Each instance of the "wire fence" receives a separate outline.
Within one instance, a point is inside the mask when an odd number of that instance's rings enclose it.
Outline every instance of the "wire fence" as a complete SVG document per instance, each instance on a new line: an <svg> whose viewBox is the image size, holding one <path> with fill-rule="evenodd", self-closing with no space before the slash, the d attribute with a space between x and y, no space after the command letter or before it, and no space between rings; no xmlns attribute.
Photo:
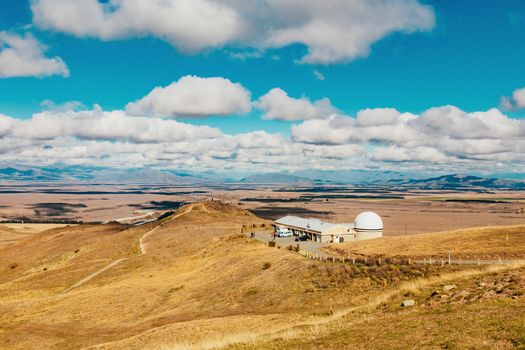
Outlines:
<svg viewBox="0 0 525 350"><path fill-rule="evenodd" d="M298 253L309 259L314 260L321 261L329 263L356 264L371 266L386 265L407 265L418 264L439 266L452 265L507 265L522 262L525 260L516 259L512 260L499 258L495 260L479 259L464 259L442 258L434 258L432 257L420 259L415 259L408 257L357 257L349 256L345 257L337 256L323 256L319 254L312 253L305 250L294 250Z"/></svg>

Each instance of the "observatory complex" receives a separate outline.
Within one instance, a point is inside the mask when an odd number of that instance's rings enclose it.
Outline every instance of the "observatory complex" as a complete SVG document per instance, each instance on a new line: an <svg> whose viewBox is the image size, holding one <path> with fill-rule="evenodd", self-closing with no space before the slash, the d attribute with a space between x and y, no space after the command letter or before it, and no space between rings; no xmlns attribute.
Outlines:
<svg viewBox="0 0 525 350"><path fill-rule="evenodd" d="M288 230L295 236L307 236L309 240L321 243L337 243L348 242L378 238L382 237L383 229L383 223L381 217L377 214L373 212L363 212L356 217L353 223L329 223L313 218L304 218L293 216L286 216L273 222L275 232L282 230Z"/></svg>

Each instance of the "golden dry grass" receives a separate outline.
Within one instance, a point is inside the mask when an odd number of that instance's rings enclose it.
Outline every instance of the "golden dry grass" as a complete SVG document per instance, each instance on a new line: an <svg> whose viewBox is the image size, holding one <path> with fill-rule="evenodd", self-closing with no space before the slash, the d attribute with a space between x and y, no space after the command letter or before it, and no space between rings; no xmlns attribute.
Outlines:
<svg viewBox="0 0 525 350"><path fill-rule="evenodd" d="M505 226L474 228L406 236L386 237L378 239L333 245L328 248L332 251L344 255L387 256L416 257L447 257L449 249L454 258L469 258L473 259L482 258L489 259L508 258L512 259L525 257L525 224L515 226Z"/></svg>
<svg viewBox="0 0 525 350"><path fill-rule="evenodd" d="M0 248L16 243L27 238L31 235L37 233L51 229L69 226L64 224L35 224L9 223L5 223L0 225Z"/></svg>
<svg viewBox="0 0 525 350"><path fill-rule="evenodd" d="M374 339L374 325L377 320L383 318L383 312L377 308L397 300L404 295L416 295L433 286L451 282L468 281L481 276L507 271L518 270L523 276L525 263L516 263L508 266L494 266L477 269L459 271L426 278L417 279L402 284L398 287L372 295L358 306L339 309L331 315L312 317L306 320L300 320L294 323L290 323L284 328L277 326L270 330L248 333L236 333L212 337L196 343L165 343L148 347L148 349L158 350L197 349L201 350L229 348L280 349L288 348L292 349L303 348L332 348L331 342L334 338L343 343L337 345L341 348L347 348L349 334L355 334L353 327L360 324L364 326L367 335ZM397 338L398 342L402 341L402 336L397 336L396 332L403 334L402 330L393 329L388 327L389 334L383 333L379 340L382 345L377 348L384 348L392 338ZM397 327L402 328L405 315L394 314L389 317L392 322L396 322ZM353 347L366 349L369 345L366 340L360 339L360 344L352 343ZM512 310L508 307L500 317ZM409 344L400 342L405 346L399 348L405 348ZM366 334L362 329L360 335ZM521 307L525 309L524 303Z"/></svg>
<svg viewBox="0 0 525 350"><path fill-rule="evenodd" d="M31 349L37 344L44 349L67 349L90 348L98 349L191 348L217 348L239 343L260 345L261 339L293 338L304 333L321 336L334 324L357 312L372 312L379 304L401 293L452 278L460 278L487 270L458 267L399 266L364 267L313 262L285 249L271 248L264 244L245 238L240 232L242 225L265 222L233 206L213 202L193 204L182 208L175 214L186 213L175 218L132 228L117 224L65 227L35 234L22 242L0 250L0 348ZM124 258L121 262L75 289L65 292L71 286L115 261ZM146 238L147 254L140 254L139 239L155 227L159 228ZM264 263L269 263L271 267L263 270ZM334 313L328 316L331 307Z"/></svg>

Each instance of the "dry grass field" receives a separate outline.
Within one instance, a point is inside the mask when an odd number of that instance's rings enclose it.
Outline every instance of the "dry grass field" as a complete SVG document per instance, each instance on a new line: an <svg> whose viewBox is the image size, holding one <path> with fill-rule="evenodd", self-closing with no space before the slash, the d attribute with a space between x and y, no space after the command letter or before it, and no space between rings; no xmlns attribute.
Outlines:
<svg viewBox="0 0 525 350"><path fill-rule="evenodd" d="M23 224L13 223L5 224L0 224L0 248L10 245L25 239L29 237L30 235L44 231L56 228L68 226L63 224Z"/></svg>
<svg viewBox="0 0 525 350"><path fill-rule="evenodd" d="M27 239L0 249L0 348L11 349L208 349L229 347L282 348L348 348L347 339L363 349L371 341L381 349L392 336L398 348L402 348L403 340L390 325L405 326L413 338L424 332L416 322L419 313L424 320L446 321L445 315L453 319L455 307L459 315L472 315L484 305L489 310L501 312L480 339L486 339L488 346L513 343L516 347L525 345L524 340L518 337L520 321L510 315L512 306L516 310L523 310L524 269L519 266L474 267L458 266L390 265L372 266L329 263L309 260L286 249L273 248L240 234L242 225L269 223L238 207L215 201L190 204L180 208L169 218L139 226L129 226L116 223L82 225L58 228L32 234ZM446 283L465 284L465 289L480 278L503 278L506 299L498 296L482 297L479 305L474 301L464 308L462 304L434 303L426 310L423 306L432 290ZM460 337L443 333L443 339L457 348L472 348L480 344L475 342L460 343ZM348 333L355 327L361 327L363 334L371 334L374 323L384 328L371 340L353 333L350 339ZM415 298L418 306L408 311L399 307L400 299ZM478 329L465 323L465 331L473 333ZM492 322L487 316L476 327ZM499 324L499 319L506 319L507 324ZM458 297L449 292L452 301ZM503 343L495 343L499 336Z"/></svg>
<svg viewBox="0 0 525 350"><path fill-rule="evenodd" d="M525 258L525 225L489 227L465 229L405 236L386 237L379 239L332 245L327 249L344 256L375 256L398 257L427 258L431 257L438 258L446 258L450 249L452 257L456 259L460 258L467 259L520 259Z"/></svg>
<svg viewBox="0 0 525 350"><path fill-rule="evenodd" d="M356 308L351 311L322 323L294 327L284 332L277 332L264 337L256 337L231 344L225 348L232 349L482 349L523 349L525 345L525 323L523 317L525 310L525 269L522 264L511 268L493 269L445 275L439 278L429 279L429 283L420 283L401 288L398 293L390 293L388 297L380 298L362 308ZM399 305L406 299L414 300L415 306L407 308ZM183 349L176 346L165 346L164 350Z"/></svg>

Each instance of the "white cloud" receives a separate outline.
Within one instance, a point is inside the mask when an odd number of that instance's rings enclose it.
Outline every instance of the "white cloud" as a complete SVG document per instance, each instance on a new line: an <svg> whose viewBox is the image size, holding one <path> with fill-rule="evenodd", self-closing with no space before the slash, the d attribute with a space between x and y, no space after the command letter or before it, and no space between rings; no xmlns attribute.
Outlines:
<svg viewBox="0 0 525 350"><path fill-rule="evenodd" d="M508 97L505 96L501 98L500 102L503 109L506 110L525 109L525 87L514 90L512 96Z"/></svg>
<svg viewBox="0 0 525 350"><path fill-rule="evenodd" d="M480 112L467 113L453 106L444 106L430 109L418 116L408 113L401 113L393 109L369 109L358 112L357 118L346 116L333 116L324 120L311 120L292 126L292 139L296 142L318 145L344 145L357 144L374 146L374 151L370 153L371 160L396 161L440 162L476 160L508 161L512 159L522 163L525 159L525 120L509 118L496 109Z"/></svg>
<svg viewBox="0 0 525 350"><path fill-rule="evenodd" d="M48 99L46 99L40 103L40 106L43 110L59 112L63 112L73 110L78 110L86 107L81 102L77 101L68 101L61 103L56 103L55 101Z"/></svg>
<svg viewBox="0 0 525 350"><path fill-rule="evenodd" d="M265 119L276 120L283 120L290 121L314 119L326 118L338 111L331 104L329 98L323 98L313 102L309 99L307 97L295 98L290 97L285 91L279 88L274 88L260 98L256 103L256 107L264 112L263 116Z"/></svg>
<svg viewBox="0 0 525 350"><path fill-rule="evenodd" d="M203 117L215 115L221 115L242 114L250 111L250 93L240 83L233 83L229 80L221 77L205 78L193 76L185 76L165 87L157 87L151 91L148 95L137 101L129 103L126 108L129 113L139 115L171 116L180 117Z"/></svg>
<svg viewBox="0 0 525 350"><path fill-rule="evenodd" d="M218 130L205 126L197 126L159 118L139 117L128 116L124 111L103 111L98 105L92 110L56 112L57 111L46 111L36 114L28 120L11 119L10 136L19 139L26 139L40 141L52 140L57 138L72 137L80 139L129 142L136 143L153 143L190 141L202 138L212 138L221 137L222 133Z"/></svg>
<svg viewBox="0 0 525 350"><path fill-rule="evenodd" d="M525 166L525 121L508 117L496 109L480 112L467 113L453 106L432 108L418 115L400 112L394 109L368 109L358 112L356 118L337 114L325 119L311 119L292 126L292 137L260 130L232 135L223 133L219 129L156 117L135 117L122 110L106 111L97 106L87 110L49 110L34 114L31 118L23 120L0 115L0 152L4 163L35 165L74 164L120 167L136 167L147 166L201 170L266 171L271 168L286 171L310 169L327 169L334 170L355 169L412 170L417 169L447 171L511 170Z"/></svg>
<svg viewBox="0 0 525 350"><path fill-rule="evenodd" d="M326 78L321 72L317 70L313 70L313 73L317 80L324 81Z"/></svg>
<svg viewBox="0 0 525 350"><path fill-rule="evenodd" d="M304 44L307 48L307 54L301 59L301 63L318 64L329 64L349 61L369 55L371 45L394 32L408 33L432 29L435 19L432 7L420 4L417 0L331 0L325 1L293 0L266 0L256 1L234 0L111 0L105 3L94 0L32 0L33 22L41 28L61 31L82 37L95 37L105 40L145 36L154 36L167 41L182 51L193 52L228 46L262 49L279 48L293 44Z"/></svg>
<svg viewBox="0 0 525 350"><path fill-rule="evenodd" d="M42 77L54 75L69 76L69 71L66 65L60 57L47 58L44 55L46 48L29 33L23 35L19 35L2 31L0 34L0 78L19 77Z"/></svg>

